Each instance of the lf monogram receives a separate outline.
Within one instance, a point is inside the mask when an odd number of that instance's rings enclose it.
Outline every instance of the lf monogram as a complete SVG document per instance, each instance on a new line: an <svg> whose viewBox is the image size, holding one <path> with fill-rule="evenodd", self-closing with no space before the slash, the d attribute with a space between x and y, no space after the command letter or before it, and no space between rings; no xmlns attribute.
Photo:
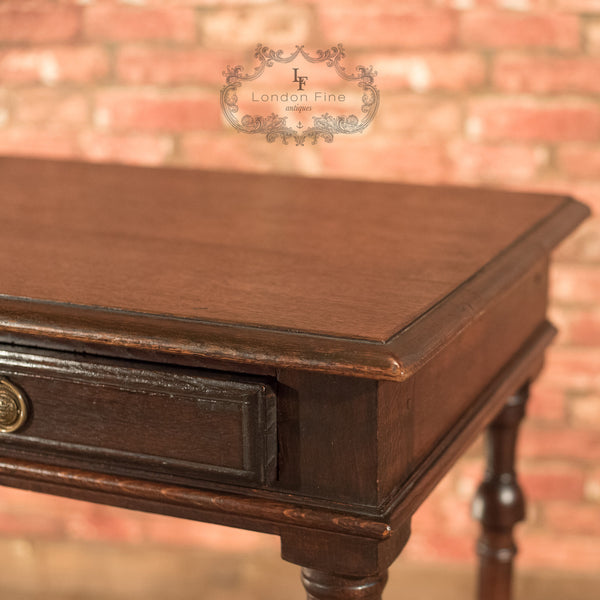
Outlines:
<svg viewBox="0 0 600 600"><path fill-rule="evenodd" d="M308 76L298 76L298 68L293 68L294 73L294 77L293 82L297 82L298 84L298 91L302 91L307 80L308 80Z"/></svg>

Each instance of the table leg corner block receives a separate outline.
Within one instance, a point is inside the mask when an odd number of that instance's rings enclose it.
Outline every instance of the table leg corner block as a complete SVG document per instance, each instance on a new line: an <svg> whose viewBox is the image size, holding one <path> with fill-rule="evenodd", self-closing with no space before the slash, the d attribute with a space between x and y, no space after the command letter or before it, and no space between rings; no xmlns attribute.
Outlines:
<svg viewBox="0 0 600 600"><path fill-rule="evenodd" d="M407 543L410 535L410 521L403 526L378 539L345 534L299 528L289 529L281 533L281 552L283 560L302 566L302 581L310 600L379 600L387 579L387 570Z"/></svg>

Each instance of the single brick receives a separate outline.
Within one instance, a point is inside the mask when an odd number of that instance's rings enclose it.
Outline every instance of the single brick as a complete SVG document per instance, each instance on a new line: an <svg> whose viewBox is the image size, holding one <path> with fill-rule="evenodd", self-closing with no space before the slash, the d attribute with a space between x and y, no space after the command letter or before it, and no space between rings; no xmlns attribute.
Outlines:
<svg viewBox="0 0 600 600"><path fill-rule="evenodd" d="M561 423L566 424L566 410L564 393L554 385L549 384L544 376L539 379L531 386L530 397L527 404L527 415L528 419L554 423L559 424Z"/></svg>
<svg viewBox="0 0 600 600"><path fill-rule="evenodd" d="M583 308L562 305L558 306L554 306L551 312L551 320L559 327L561 343L582 346L596 346L600 345L600 307Z"/></svg>
<svg viewBox="0 0 600 600"><path fill-rule="evenodd" d="M36 88L20 91L14 95L13 108L13 118L15 123L30 126L35 125L52 128L59 127L79 128L86 125L89 119L89 105L87 96L80 92L66 92L53 89L45 89Z"/></svg>
<svg viewBox="0 0 600 600"><path fill-rule="evenodd" d="M0 153L26 156L52 158L68 158L76 156L77 151L74 134L64 131L54 131L25 128L12 128L0 134Z"/></svg>
<svg viewBox="0 0 600 600"><path fill-rule="evenodd" d="M596 20L588 21L585 26L585 40L586 48L589 54L596 55L600 55L600 19Z"/></svg>
<svg viewBox="0 0 600 600"><path fill-rule="evenodd" d="M403 549L402 556L405 561L415 561L421 564L445 562L453 562L470 563L473 558L474 541L477 536L476 529L453 536L444 535L439 533L422 533L419 528L419 511L417 510L412 520L412 530L409 544ZM468 505L464 510L468 513Z"/></svg>
<svg viewBox="0 0 600 600"><path fill-rule="evenodd" d="M38 82L49 85L66 82L73 83L90 83L103 79L108 74L109 66L108 58L104 49L92 46L51 46L42 48L24 47L0 50L0 77L4 83L34 83Z"/></svg>
<svg viewBox="0 0 600 600"><path fill-rule="evenodd" d="M117 55L116 72L120 81L131 84L155 84L159 85L192 83L199 84L222 85L226 82L223 73L228 65L244 64L245 58L242 53L237 54L226 51L216 51L199 48L158 48L142 46L132 46L121 49Z"/></svg>
<svg viewBox="0 0 600 600"><path fill-rule="evenodd" d="M183 164L204 168L224 168L247 171L286 171L315 176L321 173L318 147L312 146L296 147L292 140L287 147L279 141L268 143L263 133L254 135L239 133L232 130L229 135L213 135L205 133L186 134L181 137L180 147Z"/></svg>
<svg viewBox="0 0 600 600"><path fill-rule="evenodd" d="M524 458L565 459L578 459L582 461L588 461L592 464L600 460L600 431L567 429L556 427L542 429L528 426L523 428L523 432L519 439L519 455Z"/></svg>
<svg viewBox="0 0 600 600"><path fill-rule="evenodd" d="M313 24L312 12L305 6L298 6L269 4L265 6L255 7L229 7L203 14L199 22L200 39L205 47L230 49L235 47L246 50L254 48L259 43L269 47L273 50L283 50L286 54L295 50L296 44L307 43ZM312 49L307 46L307 51Z"/></svg>
<svg viewBox="0 0 600 600"><path fill-rule="evenodd" d="M355 47L428 48L450 48L456 40L457 15L452 11L444 10L421 10L402 7L401 3L390 5L364 4L360 7L343 5L334 5L326 2L318 5L318 15L321 28L327 33L328 39L340 41Z"/></svg>
<svg viewBox="0 0 600 600"><path fill-rule="evenodd" d="M595 94L600 93L600 58L578 56L574 58L556 57L536 57L520 55L500 56L495 60L493 72L493 85L502 91L543 93L554 92L573 92Z"/></svg>
<svg viewBox="0 0 600 600"><path fill-rule="evenodd" d="M369 138L362 139L356 136L352 139L343 139L334 144L323 146L322 151L324 173L329 176L343 176L370 179L375 178L387 180L434 183L443 181L447 178L448 166L445 144L439 141L411 140L391 140L386 137L376 137L371 134Z"/></svg>
<svg viewBox="0 0 600 600"><path fill-rule="evenodd" d="M588 536L600 536L600 528L599 507L592 505L580 504L573 502L549 502L544 507L544 524L547 529L553 532L566 535L577 534Z"/></svg>
<svg viewBox="0 0 600 600"><path fill-rule="evenodd" d="M577 231L566 241L561 245L555 255L556 261L565 261L595 264L600 263L600 217L594 216L583 223ZM592 211L594 206L584 194L574 191L574 196L592 205ZM597 215L598 211L593 213Z"/></svg>
<svg viewBox="0 0 600 600"><path fill-rule="evenodd" d="M8 93L7 95L4 91L0 91L0 128L4 128L10 125L10 121L11 117L10 112L10 107Z"/></svg>
<svg viewBox="0 0 600 600"><path fill-rule="evenodd" d="M555 0L434 0L436 5L448 7L458 11L470 11L474 9L495 9L519 12L523 12L547 10L552 7Z"/></svg>
<svg viewBox="0 0 600 600"><path fill-rule="evenodd" d="M471 143L467 141L460 140L449 143L449 153L452 163L454 181L461 182L475 183L482 182L495 182L504 185L510 182L530 181L537 176L541 168L545 167L548 161L548 152L545 147L534 144L505 143L499 144Z"/></svg>
<svg viewBox="0 0 600 600"><path fill-rule="evenodd" d="M466 135L472 139L503 140L533 140L558 142L563 141L596 141L600 135L600 105L594 101L539 101L531 98L525 99L488 98L472 100L469 104L466 125Z"/></svg>
<svg viewBox="0 0 600 600"><path fill-rule="evenodd" d="M463 455L451 472L454 480L454 493L466 503L470 503L475 496L476 492L484 477L485 467L484 451L483 447L484 435L482 434L479 439L480 442L477 454Z"/></svg>
<svg viewBox="0 0 600 600"><path fill-rule="evenodd" d="M468 536L472 534L472 540L476 537L478 526L471 517L470 511L471 497L466 500L454 492L454 473L449 473L441 482L418 510L418 529L423 533L432 535L436 533L452 537L462 534Z"/></svg>
<svg viewBox="0 0 600 600"><path fill-rule="evenodd" d="M384 102L382 102L371 126L386 132L398 132L404 137L447 138L459 133L461 124L461 109L459 103L453 100L437 99L412 95L408 96L387 96Z"/></svg>
<svg viewBox="0 0 600 600"><path fill-rule="evenodd" d="M589 14L600 13L600 0L555 0L556 8L562 11L568 11L576 13L584 13Z"/></svg>
<svg viewBox="0 0 600 600"><path fill-rule="evenodd" d="M144 528L140 518L128 514L120 509L108 506L102 506L86 503L74 510L63 514L65 522L65 531L69 538L73 540L102 541L134 543L140 543L144 541Z"/></svg>
<svg viewBox="0 0 600 600"><path fill-rule="evenodd" d="M584 492L586 500L595 503L600 504L600 468L596 468L589 473L586 478L584 486Z"/></svg>
<svg viewBox="0 0 600 600"><path fill-rule="evenodd" d="M82 16L81 8L60 3L24 2L13 0L4 0L0 5L0 38L3 43L10 42L43 43L69 41L76 39L80 35Z"/></svg>
<svg viewBox="0 0 600 600"><path fill-rule="evenodd" d="M107 90L98 93L96 100L96 108L94 116L95 124L101 129L118 131L123 130L182 132L193 130L215 130L223 127L218 95L205 92L169 92L161 93L154 91Z"/></svg>
<svg viewBox="0 0 600 600"><path fill-rule="evenodd" d="M95 131L83 131L79 137L79 144L82 157L87 160L115 162L131 164L158 165L166 162L173 149L173 141L170 137L163 135L142 134L120 135L107 134Z"/></svg>
<svg viewBox="0 0 600 600"><path fill-rule="evenodd" d="M570 176L593 179L600 179L600 146L589 144L564 144L558 148L557 156L558 166L564 173ZM600 71L597 78L600 79Z"/></svg>
<svg viewBox="0 0 600 600"><path fill-rule="evenodd" d="M210 548L218 551L237 552L251 552L263 548L273 548L277 542L273 537L250 531L233 529L205 523L193 522L154 515L143 515L142 523L145 540L156 543L179 546L184 545Z"/></svg>
<svg viewBox="0 0 600 600"><path fill-rule="evenodd" d="M217 168L227 165L234 169L244 171L256 171L265 172L269 170L269 156L261 156L261 149L260 144L266 145L266 141L262 137L258 139L254 136L237 133L232 133L227 136L216 137L204 134L187 134L183 136L180 143L182 159L184 164L204 168ZM251 151L252 147L256 147L256 152Z"/></svg>
<svg viewBox="0 0 600 600"><path fill-rule="evenodd" d="M461 16L460 35L461 40L465 45L485 48L543 48L569 50L577 49L580 44L580 21L578 16L567 14L549 12L536 14L505 13L491 10L466 12Z"/></svg>
<svg viewBox="0 0 600 600"><path fill-rule="evenodd" d="M356 62L366 65L373 65L377 72L376 83L382 90L400 90L409 89L413 91L423 93L432 90L458 91L478 88L484 83L486 75L486 66L483 57L479 54L474 52L454 51L446 52L392 53L370 53L357 56Z"/></svg>
<svg viewBox="0 0 600 600"><path fill-rule="evenodd" d="M586 395L571 398L569 402L569 413L571 421L574 427L589 428L600 430L600 393L591 393Z"/></svg>
<svg viewBox="0 0 600 600"><path fill-rule="evenodd" d="M526 568L543 568L550 569L554 568L563 571L571 571L596 573L600 562L600 547L596 535L570 535L543 532L529 533L519 546L519 565Z"/></svg>
<svg viewBox="0 0 600 600"><path fill-rule="evenodd" d="M85 34L89 38L95 40L118 41L149 40L170 40L180 42L187 42L194 41L196 37L195 11L190 7L142 7L107 4L92 5L86 8Z"/></svg>
<svg viewBox="0 0 600 600"><path fill-rule="evenodd" d="M600 297L600 269L595 266L555 263L551 270L551 288L552 298L556 301L567 303L588 304L595 305Z"/></svg>
<svg viewBox="0 0 600 600"><path fill-rule="evenodd" d="M600 390L600 373L598 366L600 359L600 349L595 347L555 346L547 354L545 376L549 384L557 386L566 392L579 393L586 393Z"/></svg>
<svg viewBox="0 0 600 600"><path fill-rule="evenodd" d="M572 464L542 461L534 464L520 465L518 469L519 480L527 499L533 501L565 500L576 501L583 499L584 474L580 469L575 468Z"/></svg>
<svg viewBox="0 0 600 600"><path fill-rule="evenodd" d="M64 521L60 518L53 518L41 511L35 512L28 514L21 514L17 512L7 512L3 510L0 513L0 533L4 538L13 536L52 539L60 539L64 537Z"/></svg>

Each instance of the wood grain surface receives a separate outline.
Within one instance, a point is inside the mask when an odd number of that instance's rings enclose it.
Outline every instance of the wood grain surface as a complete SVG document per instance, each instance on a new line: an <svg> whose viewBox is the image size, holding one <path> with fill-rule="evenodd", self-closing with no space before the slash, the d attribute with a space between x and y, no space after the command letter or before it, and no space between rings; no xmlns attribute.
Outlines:
<svg viewBox="0 0 600 600"><path fill-rule="evenodd" d="M30 407L28 418L15 436L0 436L0 443L5 456L12 453L37 458L42 454L47 462L103 469L110 463L113 471L129 473L136 470L139 474L169 481L175 478L193 484L199 480L226 480L250 484L264 483L274 478L277 456L275 393L268 380L187 368L161 368L155 364L111 360L0 345L0 373L27 396Z"/></svg>
<svg viewBox="0 0 600 600"><path fill-rule="evenodd" d="M586 216L586 208L564 197L498 191L211 172L2 158L0 162L0 200L3 210L3 248L0 254L0 315L6 336L11 330L11 302L17 298L21 313L36 312L36 336L45 334L40 312L58 320L49 337L60 335L66 343L103 343L103 320L126 319L141 332L150 318L154 335L164 334L157 346L177 353L266 365L280 363L303 368L328 368L333 372L355 372L401 379L403 357L391 352L388 343L501 258L512 247L517 248L543 227L546 241L555 244ZM80 307L85 313L85 325L71 335L60 314ZM151 350L152 342L137 335L137 349ZM26 319L19 319L19 333L26 337Z"/></svg>

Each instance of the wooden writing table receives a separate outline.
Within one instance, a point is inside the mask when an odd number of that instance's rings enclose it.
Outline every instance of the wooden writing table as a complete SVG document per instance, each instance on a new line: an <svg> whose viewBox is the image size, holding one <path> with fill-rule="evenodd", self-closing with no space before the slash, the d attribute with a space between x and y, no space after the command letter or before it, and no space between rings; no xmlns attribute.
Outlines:
<svg viewBox="0 0 600 600"><path fill-rule="evenodd" d="M0 158L3 241L0 262L0 484L280 535L283 558L302 566L302 580L310 598L318 600L380 599L388 568L408 541L411 515L468 445L489 425L490 465L473 507L483 526L479 543L481 600L506 600L510 595L513 525L524 516L523 499L514 474L514 443L530 382L538 372L555 329L546 321L548 253L588 214L585 206L564 197L482 190L115 166Z"/></svg>

